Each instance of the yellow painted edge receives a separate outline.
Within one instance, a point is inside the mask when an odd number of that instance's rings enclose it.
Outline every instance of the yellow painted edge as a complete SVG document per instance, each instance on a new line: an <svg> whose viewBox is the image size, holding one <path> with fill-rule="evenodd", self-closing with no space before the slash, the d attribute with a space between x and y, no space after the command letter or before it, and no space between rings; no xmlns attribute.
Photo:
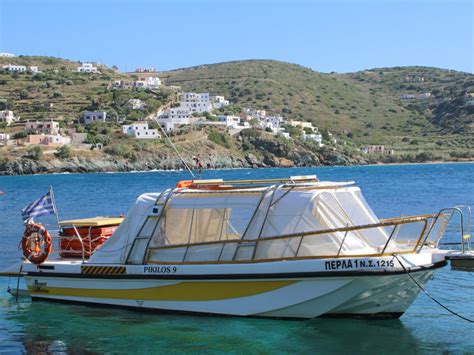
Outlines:
<svg viewBox="0 0 474 355"><path fill-rule="evenodd" d="M38 287L33 285L28 287L29 292L33 295L41 295L60 296L79 297L123 299L159 301L204 301L221 300L252 296L271 291L296 283L298 281L225 281L223 282L182 282L177 284L137 289L95 289L52 287L44 286Z"/></svg>

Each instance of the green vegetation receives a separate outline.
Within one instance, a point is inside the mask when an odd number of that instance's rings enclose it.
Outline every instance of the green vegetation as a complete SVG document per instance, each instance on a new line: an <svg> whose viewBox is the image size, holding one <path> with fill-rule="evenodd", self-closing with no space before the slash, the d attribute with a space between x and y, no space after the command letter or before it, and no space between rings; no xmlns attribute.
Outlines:
<svg viewBox="0 0 474 355"><path fill-rule="evenodd" d="M133 158L134 156L132 149L127 145L120 143L118 144L114 144L107 147L104 150L107 154L124 158L129 159Z"/></svg>
<svg viewBox="0 0 474 355"><path fill-rule="evenodd" d="M219 145L229 149L232 145L232 140L230 136L226 133L213 131L208 134L208 140L213 142Z"/></svg>
<svg viewBox="0 0 474 355"><path fill-rule="evenodd" d="M259 160L270 166L292 163L301 165L314 164L319 160L324 164L348 164L362 162L417 162L437 160L465 160L474 158L474 107L467 102L474 99L467 94L474 92L474 76L471 74L434 68L416 67L385 68L346 74L323 74L298 65L268 60L251 60L214 64L159 73L165 84L181 86L183 91L208 92L212 95L224 95L232 104L204 116L214 122L220 114L239 114L243 108L264 109L269 114L282 114L284 118L312 122L323 136L324 148L314 142L301 140L302 133L312 134L311 129L285 126L290 135L291 141L261 130L246 129L233 136L221 128L204 128L186 127L172 134L172 139L183 151L202 150L209 157L220 151L235 159L245 159L253 166L259 166ZM168 159L162 152L167 149L163 141L138 141L122 134L119 123L123 118L127 124L143 120L165 105L176 106L176 92L166 87L151 90L131 88L114 89L111 84L116 80L131 82L139 78L142 74L123 74L99 65L100 74L74 72L79 63L55 58L22 56L15 58L0 58L0 64L37 65L42 72L37 74L0 72L0 110L10 109L22 120L9 127L1 126L3 132L10 134L15 139L21 139L32 133L23 130L25 120L53 119L60 122L61 129L67 132L87 133L87 143L104 145L104 150L81 147L81 153L60 147L53 156L64 160L72 156L94 158L105 155L136 161L142 159ZM52 158L52 151L22 147L1 147L0 156L23 157L35 160ZM84 110L105 110L112 121L84 126L76 123ZM382 144L395 150L395 155L361 154L360 147L371 144ZM140 99L145 105L139 109L130 108L130 99ZM418 95L431 92L426 98L402 99L402 95ZM157 128L156 123L150 121L150 128ZM331 139L329 132L337 139L337 144Z"/></svg>
<svg viewBox="0 0 474 355"><path fill-rule="evenodd" d="M57 149L57 150L55 154L56 157L59 158L64 159L69 158L72 156L72 152L70 147L66 145L64 145Z"/></svg>
<svg viewBox="0 0 474 355"><path fill-rule="evenodd" d="M43 152L40 146L36 145L27 149L26 157L33 160L41 160L43 156Z"/></svg>
<svg viewBox="0 0 474 355"><path fill-rule="evenodd" d="M179 85L186 91L207 91L213 94L219 93L226 96L237 110L247 107L258 109L265 109L271 113L281 114L288 119L310 121L322 131L324 140L328 143L329 139L323 135L327 129L338 138L344 137L358 146L373 144L384 144L400 153L415 157L422 152L433 150L433 137L441 137L442 144L435 146L438 155L448 159L455 148L462 156L474 148L474 107L467 104L466 92L474 92L474 78L472 74L434 68L416 67L403 67L378 69L348 74L323 74L298 65L269 60L251 60L221 63L176 70L159 74L168 85ZM429 99L401 100L401 94L421 94L430 91L432 95ZM408 137L422 137L416 150L404 141ZM290 128L291 137L298 137L298 132Z"/></svg>

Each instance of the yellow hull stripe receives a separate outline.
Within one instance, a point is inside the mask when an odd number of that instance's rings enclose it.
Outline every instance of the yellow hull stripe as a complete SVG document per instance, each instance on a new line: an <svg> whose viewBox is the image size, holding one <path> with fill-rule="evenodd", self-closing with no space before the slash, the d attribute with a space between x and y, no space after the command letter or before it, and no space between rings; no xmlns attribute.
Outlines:
<svg viewBox="0 0 474 355"><path fill-rule="evenodd" d="M293 284L298 281L240 281L234 282L226 281L224 282L182 282L177 284L147 288L135 289L93 289L52 287L44 286L39 290L33 286L28 286L29 291L33 295L68 296L73 297L107 298L112 299L140 300L159 301L205 301L220 300L251 296L271 291Z"/></svg>

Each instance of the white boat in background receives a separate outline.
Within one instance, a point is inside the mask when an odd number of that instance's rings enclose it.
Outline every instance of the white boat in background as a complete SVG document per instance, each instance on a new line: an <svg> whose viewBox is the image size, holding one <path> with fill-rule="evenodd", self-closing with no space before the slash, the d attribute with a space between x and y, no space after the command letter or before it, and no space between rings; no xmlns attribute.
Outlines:
<svg viewBox="0 0 474 355"><path fill-rule="evenodd" d="M290 178L249 181L196 180L180 182L176 188L161 192L142 194L111 237L94 250L87 249L77 225L88 226L87 222L68 221L76 233L66 233L69 240L75 236L82 249L78 256L63 252L60 257L35 264L27 260L21 264L21 274L25 277L29 293L33 300L75 302L178 312L195 312L212 314L288 318L312 318L320 316L345 317L398 317L406 311L435 270L446 265L449 251L439 249L438 245L453 215L461 210L457 208L443 210L434 214L379 220L364 199L359 188L351 183L317 181L316 175ZM37 250L43 233L39 233L24 244L33 243L29 250ZM96 226L107 226L113 224L108 219L95 219Z"/></svg>

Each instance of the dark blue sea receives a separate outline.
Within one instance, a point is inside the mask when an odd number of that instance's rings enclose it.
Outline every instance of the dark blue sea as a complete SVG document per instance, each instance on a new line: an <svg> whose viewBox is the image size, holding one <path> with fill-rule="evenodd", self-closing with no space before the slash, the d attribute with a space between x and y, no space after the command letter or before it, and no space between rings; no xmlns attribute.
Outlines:
<svg viewBox="0 0 474 355"><path fill-rule="evenodd" d="M299 321L151 314L118 309L37 302L33 303L27 298L20 298L17 303L6 291L8 285L15 286L16 279L0 278L0 353L36 352L89 354L96 353L195 353L361 353L474 353L474 326L448 313L422 293L407 313L398 320L363 320L319 319ZM186 172L151 172L146 173L74 174L0 177L0 191L5 192L0 198L0 269L20 260L21 252L18 248L23 229L20 210L48 191L49 186L53 186L61 219L126 213L140 193L162 190L175 185L177 181L190 178ZM322 180L343 181L354 180L361 188L370 205L380 218L437 212L440 208L463 204L474 206L474 163L447 164L279 169L205 171L202 178L250 179L315 174ZM432 295L451 309L473 319L474 315L474 273L451 271L448 266L435 273L427 288ZM453 227L448 230L445 242L458 242L459 236ZM44 223L53 223L54 219L43 218Z"/></svg>

